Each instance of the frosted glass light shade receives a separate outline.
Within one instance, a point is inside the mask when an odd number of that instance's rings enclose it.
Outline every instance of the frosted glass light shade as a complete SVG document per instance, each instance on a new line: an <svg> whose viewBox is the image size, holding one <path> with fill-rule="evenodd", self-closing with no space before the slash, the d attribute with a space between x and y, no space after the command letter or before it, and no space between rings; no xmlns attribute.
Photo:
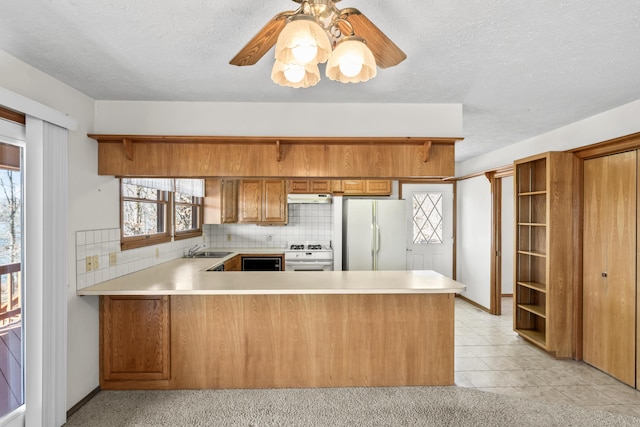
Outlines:
<svg viewBox="0 0 640 427"><path fill-rule="evenodd" d="M309 64L305 66L294 64L286 64L278 60L276 60L272 69L271 78L273 82L283 86L298 88L305 88L316 85L320 79L320 73L317 64Z"/></svg>
<svg viewBox="0 0 640 427"><path fill-rule="evenodd" d="M361 37L351 36L346 38L337 45L326 66L326 75L329 79L346 83L354 83L366 81L376 76L377 70L374 56Z"/></svg>
<svg viewBox="0 0 640 427"><path fill-rule="evenodd" d="M275 51L275 56L277 60L287 64L297 64L302 65L323 63L327 60L331 52L331 43L327 34L323 28L316 22L314 17L306 15L294 15L281 32L277 40Z"/></svg>

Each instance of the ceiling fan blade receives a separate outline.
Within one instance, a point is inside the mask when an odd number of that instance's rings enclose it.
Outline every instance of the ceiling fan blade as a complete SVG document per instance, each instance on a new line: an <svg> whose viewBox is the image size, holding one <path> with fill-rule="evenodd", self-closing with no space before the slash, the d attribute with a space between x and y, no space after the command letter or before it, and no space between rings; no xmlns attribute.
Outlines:
<svg viewBox="0 0 640 427"><path fill-rule="evenodd" d="M346 18L348 22L352 25L355 34L365 39L367 45L370 49L375 57L376 63L380 68L385 68L397 65L406 58L406 54L396 45L378 28L365 16L358 10L354 8L346 8L341 10L341 16Z"/></svg>
<svg viewBox="0 0 640 427"><path fill-rule="evenodd" d="M271 20L243 47L229 63L233 65L242 66L254 65L259 60L274 46L280 33L286 24L286 18L294 14L294 11L286 11L277 15Z"/></svg>

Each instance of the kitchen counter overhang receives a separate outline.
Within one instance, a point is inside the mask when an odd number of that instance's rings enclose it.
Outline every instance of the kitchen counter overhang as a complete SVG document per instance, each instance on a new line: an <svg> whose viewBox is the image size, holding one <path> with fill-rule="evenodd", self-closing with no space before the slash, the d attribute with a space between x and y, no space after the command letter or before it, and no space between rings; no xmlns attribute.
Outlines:
<svg viewBox="0 0 640 427"><path fill-rule="evenodd" d="M206 270L219 264L222 260L182 258L174 260L140 271L79 290L77 295L240 295L295 294L410 294L433 293L459 293L466 289L465 285L430 270L406 271L337 271L315 272L216 272Z"/></svg>

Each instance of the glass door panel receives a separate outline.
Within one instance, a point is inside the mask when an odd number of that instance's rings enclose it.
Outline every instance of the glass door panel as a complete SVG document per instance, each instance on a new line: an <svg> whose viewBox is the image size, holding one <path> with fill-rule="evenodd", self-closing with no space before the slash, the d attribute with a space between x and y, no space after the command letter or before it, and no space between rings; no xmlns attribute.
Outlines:
<svg viewBox="0 0 640 427"><path fill-rule="evenodd" d="M0 142L0 418L24 404L23 331L22 311L23 289L22 274L23 202L22 148Z"/></svg>

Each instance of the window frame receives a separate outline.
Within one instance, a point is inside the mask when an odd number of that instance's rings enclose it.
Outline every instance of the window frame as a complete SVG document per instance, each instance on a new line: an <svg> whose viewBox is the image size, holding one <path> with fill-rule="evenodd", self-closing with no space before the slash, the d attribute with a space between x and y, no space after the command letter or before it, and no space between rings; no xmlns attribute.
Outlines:
<svg viewBox="0 0 640 427"><path fill-rule="evenodd" d="M123 181L119 178L120 184L120 240L121 250L133 249L172 241L171 240L172 210L170 209L171 205L171 193L167 191L156 190L160 194L164 194L163 200L159 199L155 201L144 199L125 197L123 191ZM164 206L165 218L165 228L164 232L151 234L132 236L125 236L124 231L124 203L128 201L140 201L146 203L159 204Z"/></svg>
<svg viewBox="0 0 640 427"><path fill-rule="evenodd" d="M193 202L180 202L176 201L176 195L181 193L171 192L172 204L172 213L173 219L172 223L173 231L173 237L175 241L196 237L202 236L203 232L204 197L190 196ZM176 224L176 210L180 206L191 206L192 208L197 208L196 228L183 231L177 231Z"/></svg>
<svg viewBox="0 0 640 427"><path fill-rule="evenodd" d="M123 180L119 177L120 185L120 242L121 250L133 249L197 237L203 236L204 208L204 197L190 196L192 199L200 199L195 203L176 202L175 192L158 190L159 194L163 194L163 199L154 200L125 197L123 191ZM139 201L144 203L159 204L164 205L165 225L165 231L160 233L132 236L124 236L124 203L127 201ZM176 232L175 218L176 218L175 210L178 205L189 205L197 208L197 228L184 231Z"/></svg>

